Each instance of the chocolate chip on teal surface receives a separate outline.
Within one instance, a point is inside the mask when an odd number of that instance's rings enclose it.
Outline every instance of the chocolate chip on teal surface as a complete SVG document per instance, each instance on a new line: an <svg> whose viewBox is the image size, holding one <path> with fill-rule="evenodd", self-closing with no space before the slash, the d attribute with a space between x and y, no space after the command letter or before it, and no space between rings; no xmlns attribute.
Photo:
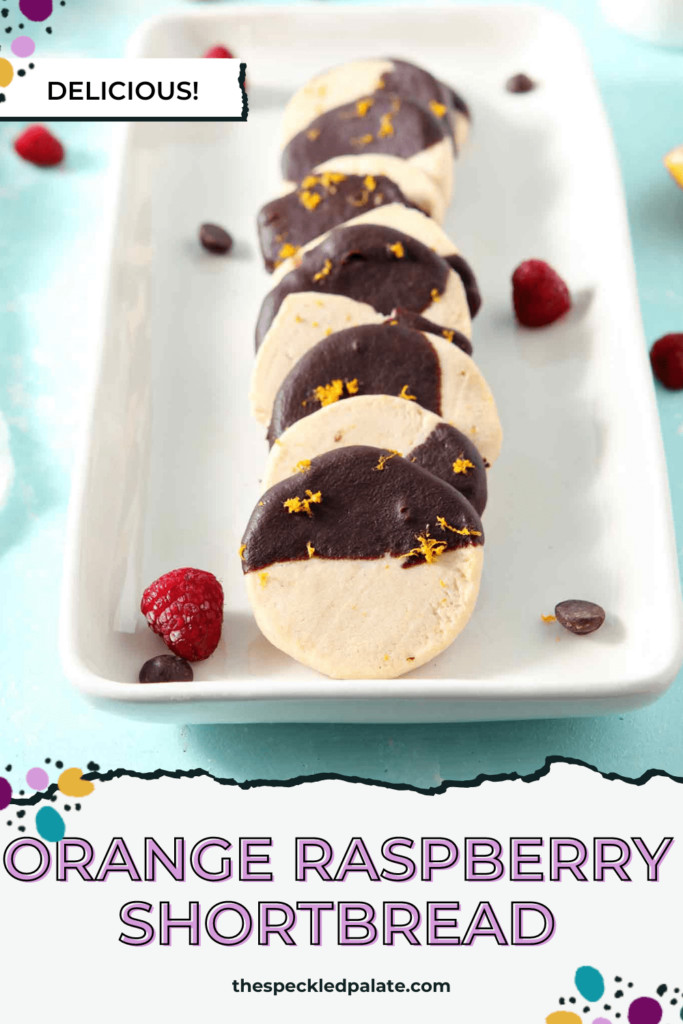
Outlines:
<svg viewBox="0 0 683 1024"><path fill-rule="evenodd" d="M605 620L605 612L602 607L592 602L581 600L566 600L558 604L555 609L555 614L558 622L566 629L578 635L585 635L593 632L600 628Z"/></svg>
<svg viewBox="0 0 683 1024"><path fill-rule="evenodd" d="M524 73L520 73L509 78L506 83L506 90L512 93L525 93L533 90L537 87L537 83Z"/></svg>
<svg viewBox="0 0 683 1024"><path fill-rule="evenodd" d="M140 671L138 680L142 683L152 683L182 681L193 681L193 671L189 663L183 659L171 654L157 656L145 662Z"/></svg>
<svg viewBox="0 0 683 1024"><path fill-rule="evenodd" d="M232 248L233 242L232 237L224 229L217 225L209 223L201 224L199 232L199 239L201 244L207 251L218 254L228 254Z"/></svg>

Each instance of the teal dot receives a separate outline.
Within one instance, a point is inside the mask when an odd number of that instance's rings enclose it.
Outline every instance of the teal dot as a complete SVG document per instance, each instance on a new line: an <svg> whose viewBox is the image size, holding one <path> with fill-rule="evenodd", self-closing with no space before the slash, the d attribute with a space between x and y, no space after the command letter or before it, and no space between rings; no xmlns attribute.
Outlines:
<svg viewBox="0 0 683 1024"><path fill-rule="evenodd" d="M38 811L36 815L36 825L39 835L45 840L51 842L57 842L64 838L65 832L65 825L64 821L59 813L51 807L45 806Z"/></svg>
<svg viewBox="0 0 683 1024"><path fill-rule="evenodd" d="M583 966L576 971L575 978L575 983L579 992L586 1000L594 1002L598 1000L603 996L605 989L604 980L600 972L595 968L588 966Z"/></svg>

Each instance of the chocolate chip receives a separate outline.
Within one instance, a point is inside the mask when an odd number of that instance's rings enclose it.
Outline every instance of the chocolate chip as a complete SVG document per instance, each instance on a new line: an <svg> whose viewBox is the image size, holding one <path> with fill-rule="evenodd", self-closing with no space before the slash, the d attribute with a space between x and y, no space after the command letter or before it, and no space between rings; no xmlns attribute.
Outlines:
<svg viewBox="0 0 683 1024"><path fill-rule="evenodd" d="M183 659L171 654L157 656L145 662L139 673L139 682L144 683L152 683L176 681L193 681L193 671L189 663Z"/></svg>
<svg viewBox="0 0 683 1024"><path fill-rule="evenodd" d="M602 607L592 602L581 600L566 600L558 604L555 609L555 613L557 620L564 628L578 635L583 635L591 633L598 629L605 621L605 612Z"/></svg>
<svg viewBox="0 0 683 1024"><path fill-rule="evenodd" d="M214 224L206 223L201 225L199 233L199 239L202 246L207 250L213 253L220 254L227 254L232 249L233 241L231 236L222 228Z"/></svg>
<svg viewBox="0 0 683 1024"><path fill-rule="evenodd" d="M512 93L525 93L535 89L537 85L530 77L523 73L520 73L509 78L506 83L506 90Z"/></svg>

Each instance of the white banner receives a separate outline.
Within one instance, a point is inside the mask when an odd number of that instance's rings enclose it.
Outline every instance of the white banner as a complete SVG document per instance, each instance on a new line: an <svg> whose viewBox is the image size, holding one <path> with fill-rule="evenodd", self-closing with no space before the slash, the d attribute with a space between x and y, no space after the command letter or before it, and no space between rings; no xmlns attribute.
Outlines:
<svg viewBox="0 0 683 1024"><path fill-rule="evenodd" d="M561 763L537 781L503 780L427 795L421 792L336 780L242 787L207 777L95 779L91 794L72 769L64 793L54 787L32 804L21 798L7 806L1 882L4 1010L9 1020L30 999L31 1019L117 1021L214 1019L265 1022L277 1015L289 1020L413 1021L422 1017L473 1024L676 1024L683 1004L677 912L682 893L683 847L675 836L683 805L683 786L664 776L639 785L605 779L587 768ZM66 837L57 842L59 820L66 822Z"/></svg>
<svg viewBox="0 0 683 1024"><path fill-rule="evenodd" d="M247 101L243 86L246 65L235 59L184 58L180 59L84 58L11 58L11 69L3 68L5 79L11 74L11 81L3 87L4 101L0 109L0 120L171 120L247 120Z"/></svg>

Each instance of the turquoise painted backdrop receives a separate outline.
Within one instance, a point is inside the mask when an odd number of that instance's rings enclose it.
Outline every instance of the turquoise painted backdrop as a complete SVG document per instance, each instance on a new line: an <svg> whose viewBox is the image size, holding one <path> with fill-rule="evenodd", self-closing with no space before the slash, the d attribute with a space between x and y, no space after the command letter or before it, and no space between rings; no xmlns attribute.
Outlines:
<svg viewBox="0 0 683 1024"><path fill-rule="evenodd" d="M168 728L133 723L92 711L69 686L57 658L57 627L63 539L73 451L79 428L84 384L91 364L98 310L93 290L102 257L102 220L111 199L104 184L113 130L104 124L66 124L58 126L69 155L64 167L45 173L17 159L10 146L18 126L0 124L0 407L9 422L17 473L10 499L0 517L0 761L26 768L48 756L84 767L93 758L104 768L122 766L140 771L199 767L235 779L278 778L328 771L425 786L484 773L533 771L552 753L582 759L606 771L635 776L654 766L683 777L683 678L679 678L661 702L641 712L598 719L486 724L411 726L266 725ZM626 187L645 328L650 342L665 332L683 331L683 196L662 168L661 155L683 141L683 53L659 49L623 36L604 25L596 0L556 0L547 4L575 21L588 45L617 142ZM117 56L140 20L167 10L191 6L190 0L110 0L109 4L69 0L53 20L53 35L36 32L40 52ZM679 536L683 533L683 395L657 390ZM335 0L301 0L313 4Z"/></svg>

